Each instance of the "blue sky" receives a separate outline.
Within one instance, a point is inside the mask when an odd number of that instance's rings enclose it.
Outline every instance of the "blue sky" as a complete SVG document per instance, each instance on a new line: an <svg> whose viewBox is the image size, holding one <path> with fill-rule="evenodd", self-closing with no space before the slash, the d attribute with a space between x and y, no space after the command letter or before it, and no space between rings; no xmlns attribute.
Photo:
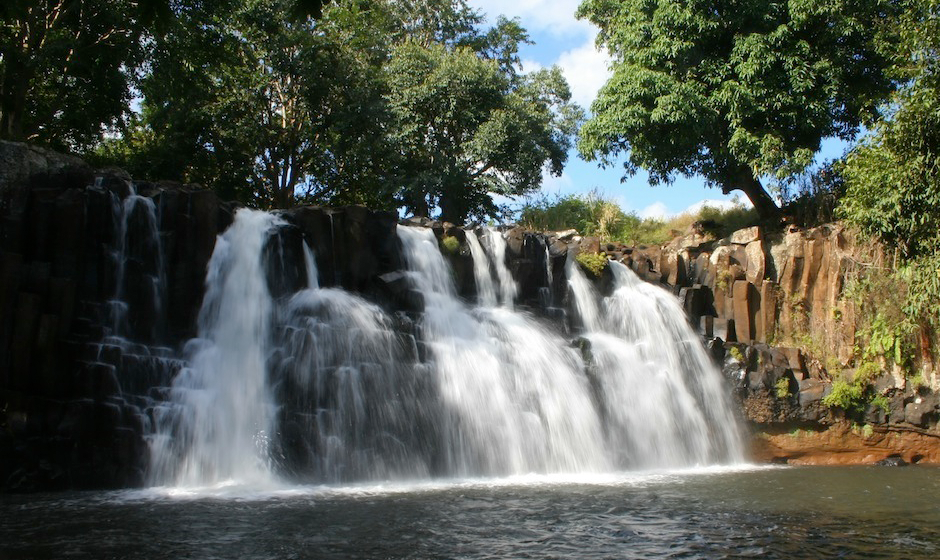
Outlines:
<svg viewBox="0 0 940 560"><path fill-rule="evenodd" d="M574 100L587 110L600 87L605 83L609 73L608 69L609 57L595 48L596 28L588 22L576 20L574 14L581 0L515 0L508 2L493 0L468 0L469 5L484 12L492 22L499 14L519 19L535 44L524 46L520 53L525 71L557 65L562 69L571 87ZM673 185L650 186L646 175L641 172L621 183L622 169L619 165L606 169L599 169L596 163L582 161L574 150L562 177L546 177L541 191L550 195L560 194L585 193L595 190L619 203L624 210L635 212L643 217L672 215L680 213L704 201L709 201L712 205L729 204L735 195L723 195L719 189L705 187L703 178L678 178ZM835 141L824 142L821 158L831 158L840 156L846 145Z"/></svg>

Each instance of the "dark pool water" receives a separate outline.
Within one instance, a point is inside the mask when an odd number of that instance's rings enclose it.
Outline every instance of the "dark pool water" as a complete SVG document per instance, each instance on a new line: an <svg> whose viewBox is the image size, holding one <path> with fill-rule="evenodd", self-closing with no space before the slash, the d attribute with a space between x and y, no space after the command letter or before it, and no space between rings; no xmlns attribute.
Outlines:
<svg viewBox="0 0 940 560"><path fill-rule="evenodd" d="M710 469L669 474L556 477L529 477L507 480L335 488L300 487L263 490L228 487L190 492L164 489L113 493L81 493L3 496L0 508L0 559L67 558L235 558L239 559L426 558L701 558L823 559L828 558L940 559L940 469L924 467L816 468Z"/></svg>

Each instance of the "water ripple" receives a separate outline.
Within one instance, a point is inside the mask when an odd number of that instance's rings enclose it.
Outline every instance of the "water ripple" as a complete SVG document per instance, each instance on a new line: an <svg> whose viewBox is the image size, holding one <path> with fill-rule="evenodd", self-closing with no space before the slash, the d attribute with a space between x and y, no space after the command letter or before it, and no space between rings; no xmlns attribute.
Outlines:
<svg viewBox="0 0 940 560"><path fill-rule="evenodd" d="M703 474L671 474L640 479L624 475L599 483L524 480L460 481L403 488L296 488L239 497L192 495L183 499L153 492L87 493L61 495L5 496L0 507L0 559L91 558L243 558L247 559L430 558L490 559L503 558L656 559L769 559L883 558L934 559L940 556L940 470L920 467L903 469L869 468L759 469Z"/></svg>

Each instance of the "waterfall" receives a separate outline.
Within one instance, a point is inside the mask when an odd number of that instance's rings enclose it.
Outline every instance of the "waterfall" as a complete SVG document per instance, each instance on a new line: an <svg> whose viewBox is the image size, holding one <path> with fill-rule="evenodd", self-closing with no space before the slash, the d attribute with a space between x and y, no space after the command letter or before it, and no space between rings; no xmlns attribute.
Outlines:
<svg viewBox="0 0 940 560"><path fill-rule="evenodd" d="M599 316L596 297L578 267L571 261L568 268L569 281L585 330L590 350L592 376L597 387L611 449L617 450L617 463L630 468L670 467L742 460L741 439L717 368L710 361L677 300L665 290L640 280L630 269L618 262L608 263L614 277L614 292L603 301L604 314Z"/></svg>
<svg viewBox="0 0 940 560"><path fill-rule="evenodd" d="M472 231L467 233L481 305L471 306L458 297L452 272L431 229L397 226L405 265L404 280L423 303L423 312L390 314L380 306L341 289L319 287L316 257L306 242L290 236L285 220L270 213L241 209L229 229L219 237L209 263L197 337L185 345L186 365L175 379L166 402L155 409L152 473L154 483L204 487L228 482L265 486L278 479L323 483L551 473L607 472L619 469L687 466L740 459L739 437L725 401L721 381L673 296L637 279L625 266L611 262L615 290L602 302L572 259L567 267L570 290L585 335L574 345L550 325L512 306L516 288L505 262L505 239L489 230L486 251ZM265 263L266 246L277 242L276 258L303 258L307 280L272 298L270 263Z"/></svg>
<svg viewBox="0 0 940 560"><path fill-rule="evenodd" d="M594 289L580 270L576 260L569 255L566 264L566 273L568 277L568 282L577 315L581 322L583 329L588 332L597 332L601 330L600 310L595 295Z"/></svg>
<svg viewBox="0 0 940 560"><path fill-rule="evenodd" d="M173 381L171 403L158 413L157 432L153 446L155 482L199 486L231 480L265 483L271 478L268 451L274 406L266 381L266 360L269 349L269 324L273 302L266 283L262 255L264 244L271 230L282 222L278 217L264 212L242 209L237 212L233 225L218 238L208 266L205 296L198 320L198 337L187 344L188 364Z"/></svg>
<svg viewBox="0 0 940 560"><path fill-rule="evenodd" d="M541 305L544 309L548 309L552 307L554 302L553 285L554 280L553 275L551 257L547 239L543 239L544 246L543 259L543 266L545 273L545 286L539 289L539 297Z"/></svg>
<svg viewBox="0 0 940 560"><path fill-rule="evenodd" d="M489 260L475 233L470 230L466 230L466 239L470 250L474 265L474 276L480 305L487 307L495 307L498 305L496 288L491 273Z"/></svg>
<svg viewBox="0 0 940 560"><path fill-rule="evenodd" d="M312 250L308 244L304 241L303 246L304 262L307 279L307 285L309 289L315 289L319 288L318 271L314 254Z"/></svg>
<svg viewBox="0 0 940 560"><path fill-rule="evenodd" d="M115 267L114 296L109 302L111 335L114 340L122 343L133 334L128 318L131 299L138 305L145 304L149 309L135 309L135 316L150 317L149 332L137 333L147 340L156 339L161 317L165 311L165 301L166 279L156 206L151 198L137 194L132 185L128 196L122 200L112 193L112 213L116 224L115 245L112 255ZM145 280L144 285L131 285L130 289L139 293L140 289L147 293L130 298L127 276L128 263L134 263L136 270ZM140 223L144 229L131 227Z"/></svg>
<svg viewBox="0 0 940 560"><path fill-rule="evenodd" d="M480 308L473 311L457 298L449 270L431 230L399 226L398 233L402 241L411 283L424 296L425 306L420 329L430 354L430 367L440 392L445 458L448 472L453 475L502 475L532 472L579 472L609 469L604 450L603 431L591 401L590 387L583 375L581 358L564 340L530 317L507 308Z"/></svg>
<svg viewBox="0 0 940 560"><path fill-rule="evenodd" d="M499 286L500 302L504 307L512 308L517 291L517 286L511 274L506 265L506 241L500 232L493 228L487 228L487 233L486 238L491 249L492 253L492 258L495 268Z"/></svg>
<svg viewBox="0 0 940 560"><path fill-rule="evenodd" d="M388 315L377 306L341 289L304 289L291 297L282 314L281 341L275 375L278 385L275 389L280 407L279 424L281 455L286 459L280 470L293 479L326 482L419 478L430 477L428 446L422 444L423 438L431 437L432 429L421 417L433 408L433 399L427 399L426 381L407 359L405 348Z"/></svg>

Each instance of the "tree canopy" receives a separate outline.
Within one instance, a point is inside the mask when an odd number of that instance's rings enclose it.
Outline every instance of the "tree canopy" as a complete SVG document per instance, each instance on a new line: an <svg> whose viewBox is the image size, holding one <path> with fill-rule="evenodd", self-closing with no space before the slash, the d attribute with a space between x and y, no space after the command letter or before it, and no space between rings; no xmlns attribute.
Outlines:
<svg viewBox="0 0 940 560"><path fill-rule="evenodd" d="M896 54L895 74L904 84L893 98L887 116L873 127L873 133L850 152L842 168L848 188L841 207L843 215L903 254L906 258L916 258L940 251L940 129L940 0L922 0L918 9L907 12L897 23L902 39Z"/></svg>
<svg viewBox="0 0 940 560"><path fill-rule="evenodd" d="M136 175L200 182L259 207L284 207L299 202L362 203L381 208L406 207L419 215L439 210L443 218L454 221L495 213L492 195L520 195L538 188L544 167L560 175L582 112L571 103L568 87L557 68L522 75L517 50L529 38L517 22L500 18L492 28L482 28L482 16L460 0L347 0L326 4L316 20L307 6L298 12L298 0L176 0L172 21L154 38L147 71L141 81L142 111L120 140L109 142L99 151L100 160L123 165Z"/></svg>
<svg viewBox="0 0 940 560"><path fill-rule="evenodd" d="M709 184L745 193L763 217L777 216L778 209L760 180L790 176L810 164L824 137L852 138L862 125L876 118L878 107L893 88L883 47L892 41L887 17L897 10L890 0L792 0L788 2L757 0L584 0L577 13L599 26L598 44L608 48L613 58L613 74L592 106L593 115L582 128L578 147L584 157L609 165L625 154L625 172L628 176L641 167L649 171L651 183L671 182L676 175L702 175Z"/></svg>
<svg viewBox="0 0 940 560"><path fill-rule="evenodd" d="M160 11L158 0L4 0L0 5L0 139L40 143L62 150L82 150L97 144L106 128L119 126L128 115L135 73L145 59L144 36Z"/></svg>
<svg viewBox="0 0 940 560"><path fill-rule="evenodd" d="M519 195L539 188L543 165L548 162L553 173L560 175L580 112L568 104L570 93L559 69L545 70L520 77L501 69L497 61L481 58L468 48L448 49L442 45L422 46L414 42L406 42L394 50L389 66L389 101L393 116L392 139L402 155L403 183L402 196L409 208L419 214L426 214L428 206L438 205L445 219L461 221L470 214L491 213L495 210L489 194Z"/></svg>

